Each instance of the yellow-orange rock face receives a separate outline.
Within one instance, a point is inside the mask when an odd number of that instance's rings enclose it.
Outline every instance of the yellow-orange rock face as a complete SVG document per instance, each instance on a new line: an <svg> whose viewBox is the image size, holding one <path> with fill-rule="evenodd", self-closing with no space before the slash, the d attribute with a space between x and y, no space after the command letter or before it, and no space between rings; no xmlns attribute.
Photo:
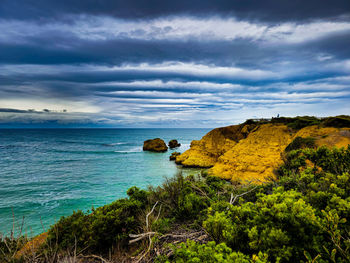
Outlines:
<svg viewBox="0 0 350 263"><path fill-rule="evenodd" d="M317 146L321 146L324 145L328 147L347 147L350 143L350 128L335 128L331 127L321 128L317 126L311 126L301 129L300 132L299 130L295 136L306 137L312 137L316 138L316 142Z"/></svg>
<svg viewBox="0 0 350 263"><path fill-rule="evenodd" d="M152 139L144 141L143 150L143 151L160 152L165 152L169 149L168 148L163 140L159 138L154 138L156 139Z"/></svg>
<svg viewBox="0 0 350 263"><path fill-rule="evenodd" d="M192 167L205 167L209 168L209 174L223 178L235 182L253 182L257 183L266 181L269 178L274 177L274 171L282 162L282 154L287 146L298 136L303 137L315 137L317 146L325 145L329 147L347 147L350 143L350 128L323 128L316 126L305 127L297 132L293 131L283 124L269 124L255 125L236 125L215 129L211 131L200 140L191 142L191 148L176 158L176 162L185 166Z"/></svg>
<svg viewBox="0 0 350 263"><path fill-rule="evenodd" d="M189 150L185 152L176 158L176 163L181 164L187 167L204 167L206 168L214 166L220 156L221 156L235 145L240 140L244 138L250 132L248 131L252 129L256 126L246 125L233 125L228 127L218 128L211 131L207 134L200 140L196 140L192 141L191 145Z"/></svg>
<svg viewBox="0 0 350 263"><path fill-rule="evenodd" d="M254 182L265 181L269 177L273 176L273 170L279 166L282 162L281 155L285 148L292 140L292 135L288 130L287 126L281 125L264 124L260 126L245 139L240 140L237 144L219 158L218 161L208 173L233 181L243 181L247 182L254 181Z"/></svg>

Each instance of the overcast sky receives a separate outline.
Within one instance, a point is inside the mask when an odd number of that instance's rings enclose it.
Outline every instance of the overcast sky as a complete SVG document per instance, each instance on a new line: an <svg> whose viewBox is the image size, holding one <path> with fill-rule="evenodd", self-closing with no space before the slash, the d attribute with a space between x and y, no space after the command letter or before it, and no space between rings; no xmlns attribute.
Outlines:
<svg viewBox="0 0 350 263"><path fill-rule="evenodd" d="M215 127L238 123L248 118L307 115L324 116L350 114L350 0L326 0L274 0L225 0L217 1L111 0L0 0L0 127Z"/></svg>

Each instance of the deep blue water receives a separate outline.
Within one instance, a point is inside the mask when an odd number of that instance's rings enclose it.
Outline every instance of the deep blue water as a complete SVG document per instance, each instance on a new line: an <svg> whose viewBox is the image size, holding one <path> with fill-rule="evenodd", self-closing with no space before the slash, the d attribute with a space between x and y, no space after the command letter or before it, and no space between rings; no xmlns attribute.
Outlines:
<svg viewBox="0 0 350 263"><path fill-rule="evenodd" d="M159 137L167 142L171 139L176 139L183 145L175 151L182 152L189 148L190 142L195 139L199 139L209 131L209 129L2 129L0 133L0 233L9 234L12 228L15 217L16 230L22 225L23 216L25 232L29 235L37 234L45 230L62 216L71 214L73 210L81 209L86 210L109 203L116 199L126 196L126 189L135 185L144 189L149 185L160 185L166 177L172 176L180 170L174 163L169 161L169 156L173 150L163 153L142 152L143 140ZM193 172L186 169L185 173Z"/></svg>

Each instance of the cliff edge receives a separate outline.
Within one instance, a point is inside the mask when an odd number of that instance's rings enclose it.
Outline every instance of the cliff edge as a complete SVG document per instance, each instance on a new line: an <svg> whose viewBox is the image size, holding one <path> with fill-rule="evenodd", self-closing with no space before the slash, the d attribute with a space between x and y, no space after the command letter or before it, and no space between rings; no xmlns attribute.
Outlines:
<svg viewBox="0 0 350 263"><path fill-rule="evenodd" d="M274 171L282 162L282 156L287 146L297 137L306 138L311 138L316 148L323 145L330 147L347 147L350 143L350 116L339 116L320 119L313 117L277 118L270 120L264 120L256 121L250 120L242 124L213 129L200 140L191 142L191 148L176 158L176 163L188 167L198 167L209 168L209 174L235 182L263 182L274 176Z"/></svg>

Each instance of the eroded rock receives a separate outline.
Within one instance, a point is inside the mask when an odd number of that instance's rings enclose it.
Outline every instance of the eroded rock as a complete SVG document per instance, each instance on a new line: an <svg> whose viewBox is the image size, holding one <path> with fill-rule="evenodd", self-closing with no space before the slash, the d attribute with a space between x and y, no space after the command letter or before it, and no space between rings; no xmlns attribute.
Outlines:
<svg viewBox="0 0 350 263"><path fill-rule="evenodd" d="M191 142L190 149L185 152L175 159L177 163L187 167L197 167L208 168L214 166L220 156L230 149L239 141L247 137L250 131L254 129L256 125L252 124L253 125L234 125L215 129L211 131L207 134L200 140L195 140Z"/></svg>
<svg viewBox="0 0 350 263"><path fill-rule="evenodd" d="M181 154L182 153L178 152L173 152L169 158L169 160L172 160L170 161L175 160L177 159L175 158Z"/></svg>
<svg viewBox="0 0 350 263"><path fill-rule="evenodd" d="M173 139L174 140L170 140L168 144L169 148L171 149L176 148L182 145L180 143L179 144L177 140Z"/></svg>
<svg viewBox="0 0 350 263"><path fill-rule="evenodd" d="M190 149L176 157L176 163L181 164L186 167L195 167L210 168L207 173L235 182L248 182L260 183L264 182L274 177L274 170L283 163L282 156L286 147L298 136L304 138L314 138L316 147L324 145L328 147L347 147L350 143L350 128L321 127L318 125L308 126L297 131L291 129L284 124L278 123L266 123L264 124L243 124L214 129L207 134L200 140L192 141Z"/></svg>
<svg viewBox="0 0 350 263"><path fill-rule="evenodd" d="M156 139L152 139L144 141L143 148L144 151L161 152L166 152L168 149L167 145L165 143L162 139L158 138L154 138Z"/></svg>

